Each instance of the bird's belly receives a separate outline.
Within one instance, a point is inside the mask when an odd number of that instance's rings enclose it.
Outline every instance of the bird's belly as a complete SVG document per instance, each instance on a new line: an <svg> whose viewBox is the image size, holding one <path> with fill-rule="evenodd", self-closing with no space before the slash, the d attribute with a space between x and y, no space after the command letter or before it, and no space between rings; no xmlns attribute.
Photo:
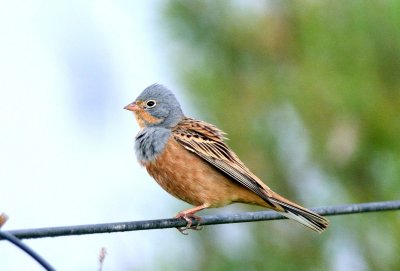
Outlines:
<svg viewBox="0 0 400 271"><path fill-rule="evenodd" d="M210 207L218 207L226 205L233 202L241 202L265 205L264 201L254 193L219 172L219 171L196 155L185 149L171 137L164 150L154 161L144 164L148 172L157 182L161 187L174 196L184 201L196 206L206 204Z"/></svg>

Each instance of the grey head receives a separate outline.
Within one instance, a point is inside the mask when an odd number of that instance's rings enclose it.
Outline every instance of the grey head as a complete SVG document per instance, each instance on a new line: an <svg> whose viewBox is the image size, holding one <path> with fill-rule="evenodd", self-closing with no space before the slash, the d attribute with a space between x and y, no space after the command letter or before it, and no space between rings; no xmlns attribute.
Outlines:
<svg viewBox="0 0 400 271"><path fill-rule="evenodd" d="M133 111L140 127L142 128L136 137L135 144L135 150L138 160L143 163L153 161L163 150L167 142L171 135L171 128L177 125L184 117L181 107L174 94L168 89L162 85L158 84L153 84L145 89L136 99L134 102L126 106L125 109Z"/></svg>
<svg viewBox="0 0 400 271"><path fill-rule="evenodd" d="M162 85L158 84L153 84L148 87L138 96L134 102L124 108L134 112L141 127L157 127L172 128L185 117L178 101L173 93L169 89Z"/></svg>

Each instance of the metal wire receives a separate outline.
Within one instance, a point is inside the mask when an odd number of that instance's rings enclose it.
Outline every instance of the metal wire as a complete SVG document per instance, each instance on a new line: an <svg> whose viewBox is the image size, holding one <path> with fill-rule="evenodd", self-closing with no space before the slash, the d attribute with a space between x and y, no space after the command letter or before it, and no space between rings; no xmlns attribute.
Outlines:
<svg viewBox="0 0 400 271"><path fill-rule="evenodd" d="M52 267L49 263L33 250L14 236L8 232L0 231L0 237L3 239L7 240L15 245L25 252L35 260L44 268L49 271L55 271L56 269Z"/></svg>
<svg viewBox="0 0 400 271"><path fill-rule="evenodd" d="M140 221L83 225L59 227L15 230L7 232L21 239L66 236L118 232L157 229L173 228L186 226L186 220L173 218L171 219L164 219ZM400 210L400 200L395 201L375 202L323 207L309 208L315 212L326 216L373 212L396 210ZM235 214L219 215L208 215L202 216L202 220L201 225L208 225L234 223L271 220L286 219L281 214L271 211L261 211L257 212L247 212ZM193 225L197 225L197 221L193 221Z"/></svg>

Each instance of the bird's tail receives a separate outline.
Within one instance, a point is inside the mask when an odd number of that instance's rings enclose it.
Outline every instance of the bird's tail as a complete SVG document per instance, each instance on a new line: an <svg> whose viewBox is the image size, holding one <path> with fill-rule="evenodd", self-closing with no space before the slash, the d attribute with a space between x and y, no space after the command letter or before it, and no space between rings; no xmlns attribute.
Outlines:
<svg viewBox="0 0 400 271"><path fill-rule="evenodd" d="M269 201L279 206L281 210L281 214L302 224L307 227L308 227L317 232L321 233L328 227L329 221L323 217L309 210L290 201L275 193L274 193L272 197L269 197Z"/></svg>

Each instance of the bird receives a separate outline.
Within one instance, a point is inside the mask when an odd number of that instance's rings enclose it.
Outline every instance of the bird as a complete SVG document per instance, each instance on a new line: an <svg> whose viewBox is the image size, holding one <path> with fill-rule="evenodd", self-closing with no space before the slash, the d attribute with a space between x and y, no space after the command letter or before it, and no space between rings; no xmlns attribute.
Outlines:
<svg viewBox="0 0 400 271"><path fill-rule="evenodd" d="M195 207L181 211L174 217L184 219L187 223L185 227L177 228L181 233L186 234L187 229L198 230L202 219L195 213L208 208L218 208L234 203L242 203L261 206L278 212L287 218L292 219L319 233L325 230L329 223L327 219L287 199L275 192L250 171L234 152L226 145L226 133L215 126L206 122L185 116L177 99L173 92L161 84L152 84L143 90L141 94L131 103L123 108L133 112L140 129L135 138L135 153L138 161L163 189L175 197L190 204ZM198 222L194 227L192 220Z"/></svg>

